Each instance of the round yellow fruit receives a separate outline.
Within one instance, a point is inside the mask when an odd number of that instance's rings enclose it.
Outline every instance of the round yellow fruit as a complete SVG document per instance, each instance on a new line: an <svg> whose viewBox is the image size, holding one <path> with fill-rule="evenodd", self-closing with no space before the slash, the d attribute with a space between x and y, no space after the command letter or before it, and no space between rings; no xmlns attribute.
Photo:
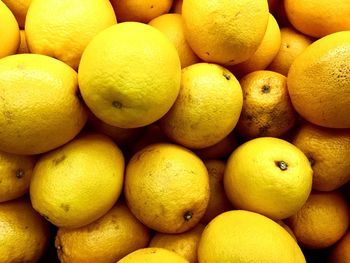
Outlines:
<svg viewBox="0 0 350 263"><path fill-rule="evenodd" d="M61 262L77 262L81 263L100 262L115 262L130 253L136 250L147 246L150 238L150 230L136 219L124 203L119 202L101 218L84 227L71 229L63 228L59 228L56 237L55 245L57 249L58 256Z"/></svg>
<svg viewBox="0 0 350 263"><path fill-rule="evenodd" d="M148 247L153 247L164 248L175 252L186 259L191 263L195 263L199 261L197 261L197 254L198 244L202 233L204 229L204 225L198 224L196 227L186 232L179 234L169 234L157 233L152 239Z"/></svg>
<svg viewBox="0 0 350 263"><path fill-rule="evenodd" d="M158 263L163 262L172 263L189 263L188 261L176 253L172 251L162 248L145 248L143 249L139 249L123 258L116 263L120 263Z"/></svg>
<svg viewBox="0 0 350 263"><path fill-rule="evenodd" d="M79 69L79 84L82 95L87 105L96 116L108 124L123 128L133 128L145 126L159 119L168 111L175 101L180 89L181 68L179 56L173 44L158 30L149 25L135 22L125 22L111 27L98 34L90 43L84 51Z"/></svg>
<svg viewBox="0 0 350 263"><path fill-rule="evenodd" d="M69 65L74 69L78 68L81 56L88 43L101 31L117 22L112 5L108 0L34 0L31 4L28 10L26 18L25 27L27 42L31 53L36 53L50 56L58 59Z"/></svg>
<svg viewBox="0 0 350 263"><path fill-rule="evenodd" d="M48 220L55 225L59 227L76 228L89 224L101 217L109 210L110 210L119 197L122 189L124 168L124 159L122 154L118 147L105 135L91 133L82 135L62 147L43 155L38 161L34 169L30 187L30 196L34 208Z"/></svg>
<svg viewBox="0 0 350 263"><path fill-rule="evenodd" d="M350 128L350 95L350 31L343 31L326 36L314 42L303 51L293 62L288 73L287 84L292 103L297 112L306 120L320 126L331 128Z"/></svg>
<svg viewBox="0 0 350 263"><path fill-rule="evenodd" d="M240 63L248 59L255 53L263 38L267 27L269 16L267 0L249 0L245 1L235 0L224 0L220 1L204 0L200 1L196 0L184 0L182 8L182 14L184 21L185 37L193 50L203 61L227 65L232 65Z"/></svg>
<svg viewBox="0 0 350 263"><path fill-rule="evenodd" d="M229 158L225 171L224 178L224 185L226 193L229 199L236 208L241 209L248 210L259 213L274 219L284 219L296 213L305 203L311 191L312 183L312 170L309 161L302 151L295 146L288 142L277 138L267 137L256 138L243 144L234 151Z"/></svg>
<svg viewBox="0 0 350 263"><path fill-rule="evenodd" d="M199 263L218 263L229 262L246 263L250 262L269 263L278 263L282 262L289 263L306 263L305 259L301 250L296 242L290 234L281 226L272 220L262 215L252 212L241 210L236 210L223 213L212 220L205 229L200 240L198 250L198 255Z"/></svg>
<svg viewBox="0 0 350 263"><path fill-rule="evenodd" d="M241 87L238 81L232 73L223 67L215 64L203 63L198 63L185 68L182 71L181 88L178 96L174 104L170 110L160 121L160 126L169 138L178 143L190 148L203 148L211 146L217 143L223 139L233 130L237 123L242 109L243 99Z"/></svg>
<svg viewBox="0 0 350 263"><path fill-rule="evenodd" d="M35 164L35 158L31 156L18 155L4 152L0 151L0 202L2 202L10 200L15 199L23 195L28 191L33 169Z"/></svg>
<svg viewBox="0 0 350 263"><path fill-rule="evenodd" d="M192 228L199 222L205 211L208 204L209 196L209 181L207 169L201 160L193 153L185 148L177 145L164 143L150 145L144 148L135 154L128 163L126 170L124 192L128 206L136 217L147 226L159 232L168 233L180 233L188 230Z"/></svg>
<svg viewBox="0 0 350 263"><path fill-rule="evenodd" d="M87 114L84 105L79 99L77 73L71 68L62 62L47 56L35 54L20 54L7 57L0 60L0 149L4 151L19 154L36 154L46 152L62 145L74 138L80 131L86 122Z"/></svg>
<svg viewBox="0 0 350 263"><path fill-rule="evenodd" d="M42 255L43 255L48 244L49 234L49 225L32 207L29 200L25 198L22 198L7 202L0 203L0 262L26 262L31 263L38 262Z"/></svg>
<svg viewBox="0 0 350 263"><path fill-rule="evenodd" d="M9 55L15 54L20 43L20 34L18 24L15 17L14 16L8 7L1 1L0 2L0 43L1 43L0 50L0 58L5 57Z"/></svg>

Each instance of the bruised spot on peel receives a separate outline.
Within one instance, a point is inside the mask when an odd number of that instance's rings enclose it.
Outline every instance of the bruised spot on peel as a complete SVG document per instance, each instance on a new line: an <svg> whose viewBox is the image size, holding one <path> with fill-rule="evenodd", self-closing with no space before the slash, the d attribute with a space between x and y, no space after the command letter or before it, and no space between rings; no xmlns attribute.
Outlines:
<svg viewBox="0 0 350 263"><path fill-rule="evenodd" d="M66 156L64 155L61 156L52 160L53 164L56 166L62 162L66 159Z"/></svg>

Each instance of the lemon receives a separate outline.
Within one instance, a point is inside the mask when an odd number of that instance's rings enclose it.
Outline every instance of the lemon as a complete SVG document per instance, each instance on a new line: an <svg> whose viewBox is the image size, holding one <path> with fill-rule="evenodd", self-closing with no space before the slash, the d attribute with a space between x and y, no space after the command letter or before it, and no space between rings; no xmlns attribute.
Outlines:
<svg viewBox="0 0 350 263"><path fill-rule="evenodd" d="M180 86L181 70L180 60L174 45L161 32L151 26L136 22L125 22L111 27L98 34L90 43L84 51L79 69L79 85L84 99L87 105L96 116L108 124L123 128L133 128L145 126L159 119L170 109L178 94Z"/></svg>
<svg viewBox="0 0 350 263"><path fill-rule="evenodd" d="M172 251L162 248L145 248L143 249L139 249L123 258L116 263L120 263L157 263L161 262L174 263L188 263L188 261L179 255Z"/></svg>

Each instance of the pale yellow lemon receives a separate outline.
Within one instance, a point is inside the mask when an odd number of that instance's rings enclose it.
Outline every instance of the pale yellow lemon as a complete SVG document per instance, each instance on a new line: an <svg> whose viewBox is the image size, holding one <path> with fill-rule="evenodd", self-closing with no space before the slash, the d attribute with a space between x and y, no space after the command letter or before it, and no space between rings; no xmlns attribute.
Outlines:
<svg viewBox="0 0 350 263"><path fill-rule="evenodd" d="M117 263L158 263L162 262L173 263L188 263L188 261L176 253L172 251L162 248L143 248L145 249L140 249L135 251L118 261Z"/></svg>

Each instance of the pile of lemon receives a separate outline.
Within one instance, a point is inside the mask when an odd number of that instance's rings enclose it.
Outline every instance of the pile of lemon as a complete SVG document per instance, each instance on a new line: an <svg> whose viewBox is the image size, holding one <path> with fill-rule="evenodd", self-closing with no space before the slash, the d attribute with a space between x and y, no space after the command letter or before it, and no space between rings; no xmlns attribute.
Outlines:
<svg viewBox="0 0 350 263"><path fill-rule="evenodd" d="M350 0L173 0L1 0L0 5L0 262L131 263L145 262L190 263L283 263L315 262L350 263L349 207L350 177Z"/></svg>

